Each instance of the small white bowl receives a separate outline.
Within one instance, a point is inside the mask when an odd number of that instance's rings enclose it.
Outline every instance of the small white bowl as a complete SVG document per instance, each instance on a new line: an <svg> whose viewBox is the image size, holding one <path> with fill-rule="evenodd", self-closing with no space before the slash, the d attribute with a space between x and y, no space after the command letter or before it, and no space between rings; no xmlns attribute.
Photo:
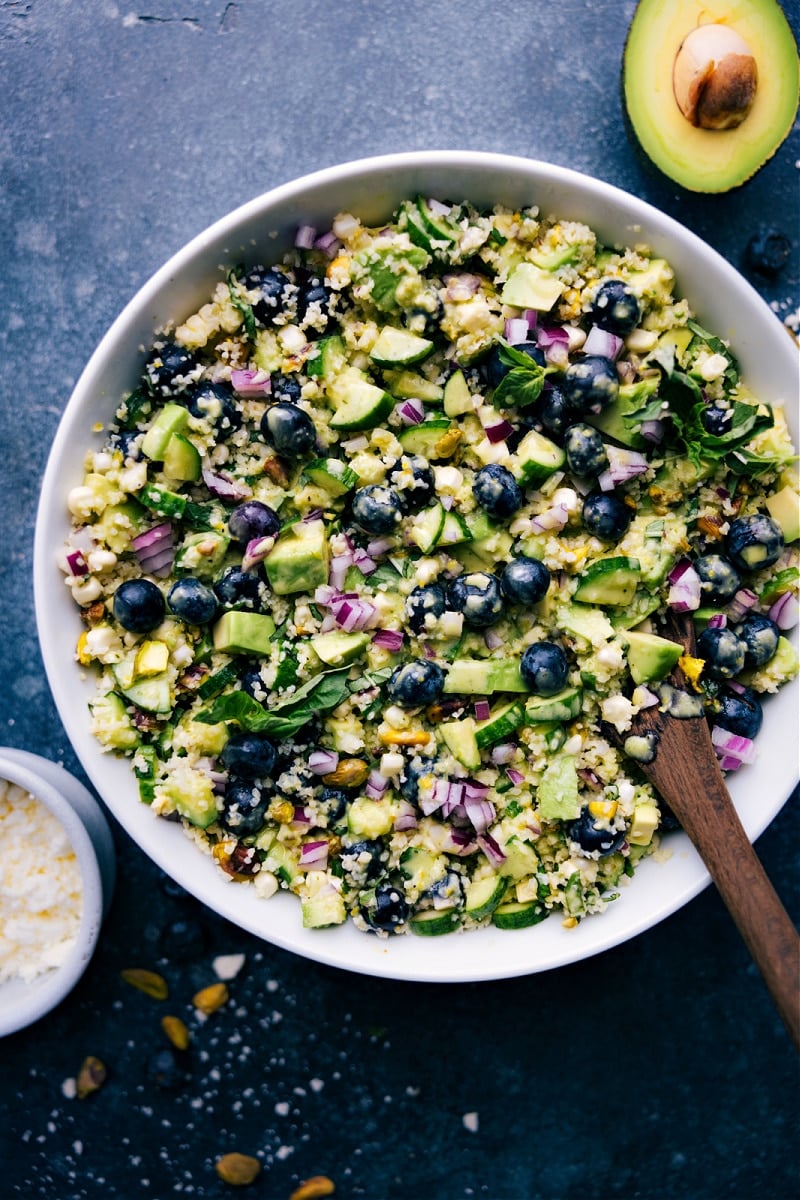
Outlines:
<svg viewBox="0 0 800 1200"><path fill-rule="evenodd" d="M76 855L82 875L83 907L76 943L65 962L27 982L15 977L0 984L0 1038L30 1025L52 1010L69 994L84 972L94 952L101 926L113 893L116 871L115 852L110 828L98 804L85 787L62 767L35 754L0 746L0 777L28 791L45 806L62 825Z"/></svg>

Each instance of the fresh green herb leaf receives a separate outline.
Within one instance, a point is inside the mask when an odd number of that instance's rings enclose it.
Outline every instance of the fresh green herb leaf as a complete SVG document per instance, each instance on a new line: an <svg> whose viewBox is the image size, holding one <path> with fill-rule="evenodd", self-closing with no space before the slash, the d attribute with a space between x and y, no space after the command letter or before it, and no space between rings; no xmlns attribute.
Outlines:
<svg viewBox="0 0 800 1200"><path fill-rule="evenodd" d="M511 368L494 391L492 402L495 407L509 406L526 407L534 403L540 397L547 375L554 369L537 363L534 359L504 342L499 341L499 353L501 361Z"/></svg>
<svg viewBox="0 0 800 1200"><path fill-rule="evenodd" d="M237 279L237 274L241 272L241 268L234 268L229 273L227 279L230 298L232 304L240 314L243 321L245 332L249 340L254 341L257 335L256 322L252 307L243 294Z"/></svg>
<svg viewBox="0 0 800 1200"><path fill-rule="evenodd" d="M211 724L233 721L249 732L259 732L281 737L290 737L318 714L336 708L348 695L347 679L349 668L321 674L314 677L295 691L291 696L268 709L243 691L238 691L219 697L215 704L197 716L198 722Z"/></svg>
<svg viewBox="0 0 800 1200"><path fill-rule="evenodd" d="M796 567L790 567L779 572L767 583L759 594L759 598L762 603L771 603L786 591L794 590L800 580L800 569Z"/></svg>
<svg viewBox="0 0 800 1200"><path fill-rule="evenodd" d="M276 690L282 690L288 687L297 685L298 679L298 657L294 647L285 641L282 647L282 655L279 660L275 678L274 686Z"/></svg>
<svg viewBox="0 0 800 1200"><path fill-rule="evenodd" d="M724 373L724 377L731 387L735 386L739 379L739 364L732 355L728 346L715 335L706 330L695 321L691 319L687 321L687 326L701 342L705 344L712 353L723 355L727 359L729 364Z"/></svg>
<svg viewBox="0 0 800 1200"><path fill-rule="evenodd" d="M394 588L400 578L400 574L391 562L385 561L378 565L377 569L370 575L369 579L370 585L373 590L380 588L381 586Z"/></svg>

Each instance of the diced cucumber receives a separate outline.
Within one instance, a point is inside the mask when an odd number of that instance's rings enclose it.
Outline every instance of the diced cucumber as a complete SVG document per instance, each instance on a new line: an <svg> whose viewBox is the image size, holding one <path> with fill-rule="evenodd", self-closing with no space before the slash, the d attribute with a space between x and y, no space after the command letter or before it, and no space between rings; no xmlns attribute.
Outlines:
<svg viewBox="0 0 800 1200"><path fill-rule="evenodd" d="M139 747L133 761L134 774L137 780L140 801L149 805L155 798L155 782L157 766L157 756L154 746L148 745Z"/></svg>
<svg viewBox="0 0 800 1200"><path fill-rule="evenodd" d="M187 426L189 414L185 406L167 402L160 411L145 434L141 444L141 452L147 458L154 461L161 461L168 444L173 435L180 432Z"/></svg>
<svg viewBox="0 0 800 1200"><path fill-rule="evenodd" d="M335 888L331 887L320 891L313 896L302 900L301 905L302 922L303 928L313 929L324 928L344 923L347 918L347 911L341 895Z"/></svg>
<svg viewBox="0 0 800 1200"><path fill-rule="evenodd" d="M661 601L659 596L639 588L627 608L609 612L609 618L616 631L629 629L638 625L661 607Z"/></svg>
<svg viewBox="0 0 800 1200"><path fill-rule="evenodd" d="M521 674L519 659L492 659L491 686L491 692L503 692L526 693L530 690L524 681Z"/></svg>
<svg viewBox="0 0 800 1200"><path fill-rule="evenodd" d="M465 890L465 913L476 921L481 920L490 915L502 901L506 893L508 885L507 879L497 874L493 874L469 883Z"/></svg>
<svg viewBox="0 0 800 1200"><path fill-rule="evenodd" d="M457 370L450 376L445 384L443 397L445 414L451 418L473 412L474 408L471 394L465 376L461 370Z"/></svg>
<svg viewBox="0 0 800 1200"><path fill-rule="evenodd" d="M146 484L139 493L139 498L146 506L164 517L181 519L187 506L187 497L154 484Z"/></svg>
<svg viewBox="0 0 800 1200"><path fill-rule="evenodd" d="M276 838L269 847L262 867L273 874L289 888L302 878L303 874L299 866L299 851L291 849Z"/></svg>
<svg viewBox="0 0 800 1200"><path fill-rule="evenodd" d="M436 214L431 210L429 202L426 198L419 196L416 201L417 210L423 227L434 241L452 243L456 241L456 234L446 216Z"/></svg>
<svg viewBox="0 0 800 1200"><path fill-rule="evenodd" d="M227 664L214 673L205 678L197 690L199 697L205 700L213 698L218 695L229 685L239 678L241 668L236 663L232 662Z"/></svg>
<svg viewBox="0 0 800 1200"><path fill-rule="evenodd" d="M139 745L139 735L127 710L123 697L115 692L110 692L93 699L89 705L92 718L92 732L101 744L117 750L133 749Z"/></svg>
<svg viewBox="0 0 800 1200"><path fill-rule="evenodd" d="M574 916L579 916L583 914L585 906L583 894L583 887L580 872L574 872L567 881L564 893L564 907L568 914Z"/></svg>
<svg viewBox="0 0 800 1200"><path fill-rule="evenodd" d="M563 722L571 720L580 715L582 708L582 690L577 687L571 686L554 695L548 696L531 696L525 703L526 722L533 724L555 722Z"/></svg>
<svg viewBox="0 0 800 1200"><path fill-rule="evenodd" d="M522 487L537 486L562 467L566 459L565 451L536 430L530 430L521 440L515 454L511 456L511 471Z"/></svg>
<svg viewBox="0 0 800 1200"><path fill-rule="evenodd" d="M357 373L351 374L344 372L329 389L329 393L334 400L335 410L330 423L332 428L343 431L358 431L371 429L382 423L390 413L394 405L394 398L383 389Z"/></svg>
<svg viewBox="0 0 800 1200"><path fill-rule="evenodd" d="M399 399L414 398L435 406L439 406L443 398L443 388L439 385L430 381L418 373L407 371L386 371L384 375L388 390Z"/></svg>
<svg viewBox="0 0 800 1200"><path fill-rule="evenodd" d="M312 483L326 491L333 498L340 497L356 487L359 481L358 475L340 459L330 458L320 458L311 462L305 469L305 474Z"/></svg>
<svg viewBox="0 0 800 1200"><path fill-rule="evenodd" d="M445 508L438 502L428 508L424 509L415 516L408 529L409 539L426 555L436 544L441 533L445 522Z"/></svg>
<svg viewBox="0 0 800 1200"><path fill-rule="evenodd" d="M460 720L440 723L438 730L446 746L461 764L471 770L477 769L481 764L481 754L476 738L476 724L474 718L466 717Z"/></svg>
<svg viewBox="0 0 800 1200"><path fill-rule="evenodd" d="M197 482L201 476L201 456L197 449L191 441L181 433L173 433L169 439L163 453L163 470L166 477L179 482Z"/></svg>
<svg viewBox="0 0 800 1200"><path fill-rule="evenodd" d="M341 335L335 334L320 340L317 344L317 354L312 358L307 359L305 365L306 374L310 377L322 377L326 379L331 379L342 371L346 365L346 348Z"/></svg>
<svg viewBox="0 0 800 1200"><path fill-rule="evenodd" d="M418 363L428 356L433 348L433 341L393 326L385 326L380 332L370 352L371 360L379 366L388 368Z"/></svg>
<svg viewBox="0 0 800 1200"><path fill-rule="evenodd" d="M172 700L169 676L166 671L149 677L137 678L135 672L136 649L118 663L111 666L111 670L118 691L131 703L143 711L155 713L169 712L172 707Z"/></svg>
<svg viewBox="0 0 800 1200"><path fill-rule="evenodd" d="M498 708L491 712L489 718L476 724L475 736L478 749L482 750L511 736L525 721L525 707L520 701L513 701Z"/></svg>
<svg viewBox="0 0 800 1200"><path fill-rule="evenodd" d="M435 854L426 848L418 846L410 846L401 855L399 867L401 873L411 889L419 893L429 890L431 886L444 878L448 870L447 861L443 856Z"/></svg>
<svg viewBox="0 0 800 1200"><path fill-rule="evenodd" d="M445 512L443 524L435 543L436 546L451 546L472 541L472 535L465 519L457 512L450 510Z"/></svg>
<svg viewBox="0 0 800 1200"><path fill-rule="evenodd" d="M436 447L440 440L451 429L451 421L446 418L437 418L404 428L398 435L398 439L405 453L411 455L420 455L428 459L434 459L436 455Z"/></svg>
<svg viewBox="0 0 800 1200"><path fill-rule="evenodd" d="M451 695L460 693L485 695L502 691L526 693L529 689L522 679L519 668L519 659L456 659L449 668L443 691Z"/></svg>
<svg viewBox="0 0 800 1200"><path fill-rule="evenodd" d="M641 575L639 560L625 556L613 556L603 559L599 559L590 564L583 573L573 598L577 602L602 606L619 607L626 607L633 598Z"/></svg>
<svg viewBox="0 0 800 1200"><path fill-rule="evenodd" d="M534 900L520 902L508 902L497 907L492 914L492 922L498 929L511 930L526 928L534 925L542 921L549 915L549 911L541 902Z"/></svg>
<svg viewBox="0 0 800 1200"><path fill-rule="evenodd" d="M409 923L411 931L416 934L424 936L437 936L451 932L461 924L461 914L456 908L448 909L427 909L413 915Z"/></svg>

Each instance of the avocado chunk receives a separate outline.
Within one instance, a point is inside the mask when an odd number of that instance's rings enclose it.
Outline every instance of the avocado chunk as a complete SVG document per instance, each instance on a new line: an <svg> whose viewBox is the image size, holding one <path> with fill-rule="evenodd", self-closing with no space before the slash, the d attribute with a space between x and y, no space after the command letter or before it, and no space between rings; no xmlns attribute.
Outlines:
<svg viewBox="0 0 800 1200"><path fill-rule="evenodd" d="M640 684L664 679L677 663L684 651L682 645L656 635L637 631L629 631L626 636L628 666L633 680L636 684Z"/></svg>
<svg viewBox="0 0 800 1200"><path fill-rule="evenodd" d="M318 520L306 522L298 522L284 529L264 565L269 583L275 593L282 595L300 592L313 592L318 586L327 583L329 564L329 549L324 523Z"/></svg>
<svg viewBox="0 0 800 1200"><path fill-rule="evenodd" d="M578 779L574 755L560 754L553 758L544 773L538 788L537 799L541 816L547 820L574 820L579 814L581 805L578 788Z"/></svg>
<svg viewBox="0 0 800 1200"><path fill-rule="evenodd" d="M771 516L780 526L787 544L800 538L800 495L792 486L788 485L766 499L766 506Z"/></svg>
<svg viewBox="0 0 800 1200"><path fill-rule="evenodd" d="M709 193L727 192L745 182L771 157L791 130L797 109L800 66L791 28L777 0L724 0L714 8L711 22L704 0L639 0L628 34L623 61L623 87L625 106L631 130L648 159L664 174L688 190Z"/></svg>
<svg viewBox="0 0 800 1200"><path fill-rule="evenodd" d="M336 631L314 636L310 640L311 647L323 663L330 666L339 666L349 664L359 658L364 652L370 641L370 634L361 632L342 633Z"/></svg>
<svg viewBox="0 0 800 1200"><path fill-rule="evenodd" d="M233 610L224 613L213 628L213 643L215 650L223 651L234 654L238 653L265 656L270 654L270 640L275 631L274 621L269 615Z"/></svg>

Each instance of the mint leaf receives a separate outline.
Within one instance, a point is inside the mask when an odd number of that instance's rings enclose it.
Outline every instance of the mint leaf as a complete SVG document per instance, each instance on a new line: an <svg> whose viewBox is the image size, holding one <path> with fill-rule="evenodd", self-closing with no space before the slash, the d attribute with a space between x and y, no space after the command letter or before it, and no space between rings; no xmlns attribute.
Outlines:
<svg viewBox="0 0 800 1200"><path fill-rule="evenodd" d="M526 407L534 403L540 397L547 375L554 369L537 363L534 359L504 342L499 342L499 354L501 361L512 368L495 389L492 399L494 407L506 405L518 407Z"/></svg>
<svg viewBox="0 0 800 1200"><path fill-rule="evenodd" d="M219 697L211 707L197 715L196 720L202 723L213 724L224 722L234 722L247 731L289 738L319 713L336 708L348 695L348 668L315 676L286 699L268 709L245 692L237 691Z"/></svg>

